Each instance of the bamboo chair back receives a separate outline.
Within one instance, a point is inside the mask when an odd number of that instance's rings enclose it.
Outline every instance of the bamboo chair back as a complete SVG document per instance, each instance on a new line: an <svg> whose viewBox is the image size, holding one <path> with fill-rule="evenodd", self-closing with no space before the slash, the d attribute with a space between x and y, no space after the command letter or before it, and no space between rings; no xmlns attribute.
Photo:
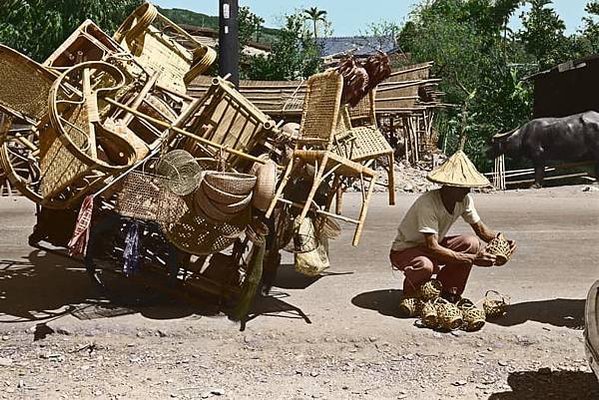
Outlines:
<svg viewBox="0 0 599 400"><path fill-rule="evenodd" d="M170 20L159 13L153 5L145 3L133 12L122 24L114 35L116 42L132 53L141 65L153 72L160 72L159 85L181 93L186 93L186 85L209 68L216 59L216 52L212 49L203 45L192 36Z"/></svg>
<svg viewBox="0 0 599 400"><path fill-rule="evenodd" d="M343 77L333 69L325 72L313 75L307 80L307 89L303 107L301 125L300 123L299 137L297 143L298 147L306 145L320 145L326 147L330 146L336 133L339 128L339 118L341 106L341 98L343 86Z"/></svg>
<svg viewBox="0 0 599 400"><path fill-rule="evenodd" d="M0 45L0 111L26 120L35 125L48 113L48 98L50 89L57 76L27 57L8 47Z"/></svg>
<svg viewBox="0 0 599 400"><path fill-rule="evenodd" d="M275 123L265 114L236 90L230 82L218 77L213 79L213 82L204 100L204 104L192 125L188 130L214 143L249 154L260 143L273 134ZM237 157L228 153L221 156L231 165L237 165Z"/></svg>

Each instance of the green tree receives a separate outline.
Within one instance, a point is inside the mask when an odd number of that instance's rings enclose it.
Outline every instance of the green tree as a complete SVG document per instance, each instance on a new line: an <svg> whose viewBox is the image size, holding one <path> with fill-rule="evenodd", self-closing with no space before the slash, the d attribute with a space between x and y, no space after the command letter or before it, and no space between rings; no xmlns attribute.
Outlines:
<svg viewBox="0 0 599 400"><path fill-rule="evenodd" d="M259 56L250 57L249 66L244 73L245 77L249 79L280 80L291 80L305 78L317 72L321 66L320 53L317 45L312 37L304 32L303 25L304 19L300 12L294 14L285 16L285 25L281 30L277 38L273 43L271 52L267 57Z"/></svg>
<svg viewBox="0 0 599 400"><path fill-rule="evenodd" d="M86 19L91 19L110 35L132 11L141 4L143 0L55 0L51 1L39 0L5 0L0 10L0 42L18 50L40 62L44 60Z"/></svg>
<svg viewBox="0 0 599 400"><path fill-rule="evenodd" d="M323 10L320 10L316 7L312 7L303 11L304 14L307 19L312 21L313 25L313 37L315 40L318 36L318 22L326 23L327 19L326 20L327 12Z"/></svg>
<svg viewBox="0 0 599 400"><path fill-rule="evenodd" d="M599 19L599 1L595 0L588 3L585 8L587 15L583 19L583 28L581 32L580 40L584 49L583 52L588 53L595 53L599 52L599 24L597 20Z"/></svg>

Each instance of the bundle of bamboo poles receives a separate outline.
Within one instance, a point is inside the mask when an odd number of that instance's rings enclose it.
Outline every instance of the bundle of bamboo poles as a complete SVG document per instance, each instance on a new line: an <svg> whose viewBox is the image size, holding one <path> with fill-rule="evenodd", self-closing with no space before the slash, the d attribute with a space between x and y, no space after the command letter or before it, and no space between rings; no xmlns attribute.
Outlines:
<svg viewBox="0 0 599 400"><path fill-rule="evenodd" d="M495 166L493 176L493 185L496 189L501 190L506 190L506 182L505 159L505 155L503 154L495 158Z"/></svg>

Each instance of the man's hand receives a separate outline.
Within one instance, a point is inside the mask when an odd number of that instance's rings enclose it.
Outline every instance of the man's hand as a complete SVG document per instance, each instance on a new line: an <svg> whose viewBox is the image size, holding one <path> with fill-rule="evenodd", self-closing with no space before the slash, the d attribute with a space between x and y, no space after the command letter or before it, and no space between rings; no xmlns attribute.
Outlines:
<svg viewBox="0 0 599 400"><path fill-rule="evenodd" d="M482 250L477 254L476 255L473 264L478 266L485 267L491 267L496 265L496 260L497 262L496 256L487 252L483 250Z"/></svg>

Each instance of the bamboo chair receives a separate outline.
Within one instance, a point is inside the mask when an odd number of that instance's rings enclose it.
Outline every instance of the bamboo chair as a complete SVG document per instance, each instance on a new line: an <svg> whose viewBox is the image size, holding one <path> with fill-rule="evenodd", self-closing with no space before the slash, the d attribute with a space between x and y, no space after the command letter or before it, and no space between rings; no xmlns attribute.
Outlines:
<svg viewBox="0 0 599 400"><path fill-rule="evenodd" d="M388 177L388 185L389 205L395 205L395 194L394 151L378 128L377 123L375 105L375 88L360 101L356 107L352 108L345 107L342 111L342 115L346 129L342 130L340 134L335 137L336 145L335 152L353 161L359 162L368 166L372 165L375 161L381 158L387 158L387 165L383 167L386 169ZM338 206L341 198L337 198ZM340 197L342 193L338 193Z"/></svg>
<svg viewBox="0 0 599 400"><path fill-rule="evenodd" d="M148 71L160 73L159 85L181 93L186 93L186 86L198 76L208 70L216 59L216 53L213 49L201 44L190 34L158 12L155 6L145 3L134 11L123 23L118 29L113 36L117 43L132 53L139 63L145 67Z"/></svg>
<svg viewBox="0 0 599 400"><path fill-rule="evenodd" d="M310 77L307 83L307 91L304 103L299 137L291 158L271 204L266 214L267 219L271 216L278 202L295 206L302 210L298 221L299 225L313 206L313 201L318 189L329 177L334 176L332 189L329 194L326 207L330 208L333 197L343 178L355 178L360 179L362 186L362 203L359 215L357 220L333 214L316 208L316 213L324 214L356 225L352 243L354 247L358 245L376 181L376 172L360 163L347 158L334 151L335 143L335 137L341 129L348 128L343 120L339 120L341 107L341 97L343 85L343 76L332 70L325 72ZM307 163L316 165L312 187L304 204L296 204L283 198L285 188L293 174L301 166ZM365 188L367 181L369 185L367 191Z"/></svg>

